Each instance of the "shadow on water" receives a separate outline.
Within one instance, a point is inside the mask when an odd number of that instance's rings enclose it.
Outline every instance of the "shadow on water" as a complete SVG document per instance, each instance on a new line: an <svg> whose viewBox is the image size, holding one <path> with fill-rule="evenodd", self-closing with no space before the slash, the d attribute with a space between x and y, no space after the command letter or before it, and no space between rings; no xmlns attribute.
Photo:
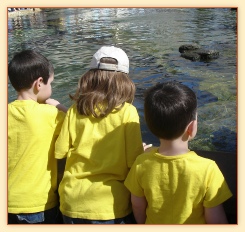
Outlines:
<svg viewBox="0 0 245 232"><path fill-rule="evenodd" d="M236 133L232 131L225 127L221 127L220 129L212 133L212 143L218 151L231 152L237 151L237 138L236 140L237 135Z"/></svg>

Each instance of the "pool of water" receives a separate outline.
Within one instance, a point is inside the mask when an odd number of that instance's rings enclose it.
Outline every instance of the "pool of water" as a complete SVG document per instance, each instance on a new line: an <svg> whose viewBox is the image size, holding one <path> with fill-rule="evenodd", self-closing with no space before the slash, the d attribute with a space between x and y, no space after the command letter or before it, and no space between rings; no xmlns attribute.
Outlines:
<svg viewBox="0 0 245 232"><path fill-rule="evenodd" d="M15 52L25 49L36 49L48 58L53 64L55 68L55 79L53 83L53 97L69 107L72 103L69 98L69 94L74 93L79 77L87 70L92 56L97 49L103 45L113 45L121 47L128 55L130 60L130 76L136 85L137 89L134 104L137 108L140 116L143 140L158 146L158 140L148 130L144 122L143 107L143 94L146 89L156 83L171 80L177 80L189 86L196 92L198 99L198 132L196 138L190 142L190 148L199 150L236 152L237 146L237 12L228 8L44 8L38 11L8 17L8 59L10 60ZM178 49L182 44L197 44L205 49L214 49L219 51L219 58L206 62L194 62L181 57ZM15 92L10 84L8 84L8 103L17 98Z"/></svg>

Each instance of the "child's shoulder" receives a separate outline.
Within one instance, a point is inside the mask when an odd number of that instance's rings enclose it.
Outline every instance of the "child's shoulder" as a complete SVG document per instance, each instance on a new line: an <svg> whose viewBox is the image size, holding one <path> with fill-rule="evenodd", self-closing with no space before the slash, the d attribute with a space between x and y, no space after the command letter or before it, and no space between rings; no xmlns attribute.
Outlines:
<svg viewBox="0 0 245 232"><path fill-rule="evenodd" d="M120 111L126 111L124 112L134 110L137 108L135 106L129 103L126 102L122 105L120 105L114 109L114 112L118 112L118 109L120 109Z"/></svg>
<svg viewBox="0 0 245 232"><path fill-rule="evenodd" d="M151 147L147 149L143 152L145 153L140 154L137 158L137 159L139 162L143 162L144 160L148 160L152 158L150 157L154 157L154 154L157 153L158 147Z"/></svg>
<svg viewBox="0 0 245 232"><path fill-rule="evenodd" d="M153 160L155 156L156 157L164 159L164 158L170 160L183 159L187 159L192 162L197 162L205 164L203 165L208 165L214 163L215 163L215 161L211 159L198 155L195 151L190 151L182 155L172 156L166 156L160 155L158 151L158 147L153 146L148 148L139 156L138 155L138 159L142 160L149 159L152 157Z"/></svg>
<svg viewBox="0 0 245 232"><path fill-rule="evenodd" d="M57 114L59 111L56 107L48 104L42 104L32 100L16 100L8 104L8 107L9 111L16 112L20 111L29 114L34 114L32 115L38 114L41 116L46 115L50 115Z"/></svg>
<svg viewBox="0 0 245 232"><path fill-rule="evenodd" d="M197 153L193 151L188 152L193 155L188 158L188 162L194 166L199 167L200 167L200 169L206 170L210 168L213 169L211 168L216 168L217 166L216 162L213 160L212 159L201 156Z"/></svg>
<svg viewBox="0 0 245 232"><path fill-rule="evenodd" d="M198 152L192 151L189 152L189 153L194 155L196 156L192 156L197 159L198 159L203 162L208 162L208 163L212 162L216 162L215 161L209 158L201 156Z"/></svg>
<svg viewBox="0 0 245 232"><path fill-rule="evenodd" d="M138 115L138 114L137 110L135 106L129 103L125 102L124 106L120 109L120 111L127 115L132 116Z"/></svg>

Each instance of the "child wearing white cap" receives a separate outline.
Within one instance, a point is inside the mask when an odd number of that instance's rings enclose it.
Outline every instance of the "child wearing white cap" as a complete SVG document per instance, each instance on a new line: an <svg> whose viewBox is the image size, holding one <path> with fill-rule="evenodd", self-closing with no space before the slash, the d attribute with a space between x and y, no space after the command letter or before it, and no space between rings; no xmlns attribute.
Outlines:
<svg viewBox="0 0 245 232"><path fill-rule="evenodd" d="M129 77L129 60L126 54L122 49L112 46L102 46L94 55L91 62L89 71L84 74L79 81L76 93L71 97L75 102L68 111L60 134L56 142L55 155L57 159L67 158L66 162L64 175L59 187L60 201L60 208L63 215L64 223L69 224L115 224L134 223L130 199L130 193L124 185L124 181L137 156L143 152L142 140L140 130L139 117L136 109L132 104L135 92L135 85Z"/></svg>

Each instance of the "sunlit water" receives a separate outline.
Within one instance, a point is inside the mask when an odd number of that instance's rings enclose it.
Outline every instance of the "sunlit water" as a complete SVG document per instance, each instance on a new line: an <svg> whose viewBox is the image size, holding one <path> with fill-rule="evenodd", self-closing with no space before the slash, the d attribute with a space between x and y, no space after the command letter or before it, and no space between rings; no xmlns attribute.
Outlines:
<svg viewBox="0 0 245 232"><path fill-rule="evenodd" d="M68 95L74 93L79 77L87 70L92 56L97 49L103 45L113 45L121 47L128 55L130 60L130 76L136 85L137 89L134 104L137 108L140 116L143 140L158 146L158 140L148 130L144 122L143 107L143 93L149 87L157 83L172 80L177 80L191 87L196 93L198 97L198 133L195 139L190 142L190 149L236 152L237 123L236 119L237 111L236 98L237 90L237 78L236 74L237 62L236 58L237 50L236 11L226 8L137 8L61 8L59 9L43 9L39 12L18 16L8 16L8 55L9 61L15 52L25 49L36 49L48 58L53 64L55 68L55 78L52 97L60 101L68 107L72 104ZM218 50L220 54L219 58L208 62L195 62L181 58L178 49L182 44L198 43L203 49L213 49ZM13 101L16 97L15 92L9 83L8 88L8 102Z"/></svg>

